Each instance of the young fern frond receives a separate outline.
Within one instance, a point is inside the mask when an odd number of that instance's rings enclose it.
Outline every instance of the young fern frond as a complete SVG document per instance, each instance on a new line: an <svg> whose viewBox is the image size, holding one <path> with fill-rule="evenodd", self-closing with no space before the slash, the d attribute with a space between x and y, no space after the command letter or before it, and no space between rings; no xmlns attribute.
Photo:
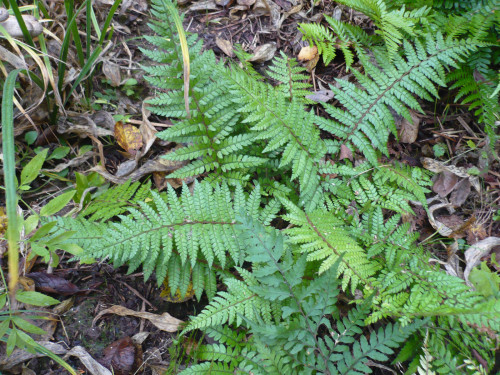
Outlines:
<svg viewBox="0 0 500 375"><path fill-rule="evenodd" d="M319 131L314 125L318 117L311 111L306 111L302 102L298 99L294 99L290 102L280 91L267 84L255 80L240 71L234 71L231 76L233 101L238 104L238 110L244 118L243 122L249 125L251 130L256 134L256 140L266 140L266 145L262 152L269 153L280 150L281 154L279 168L292 169L291 180L298 179L300 187L300 195L301 205L307 204L313 207L320 202L322 191L320 187L322 165L320 161L326 153L326 147L320 136Z"/></svg>
<svg viewBox="0 0 500 375"><path fill-rule="evenodd" d="M308 41L310 45L316 46L320 55L322 56L324 64L327 65L336 57L336 50L340 49L343 53L347 69L351 67L354 61L354 55L351 49L352 47L358 55L364 54L363 48L374 46L377 42L376 36L370 36L360 27L339 21L325 14L325 19L328 23L331 30L325 26L318 24L300 24L299 29L304 34L304 39Z"/></svg>
<svg viewBox="0 0 500 375"><path fill-rule="evenodd" d="M303 211L288 201L282 200L283 205L287 208L288 213L283 217L295 226L286 230L290 243L301 244L301 252L307 254L307 261L322 261L317 273L321 274L331 268L338 260L343 259L338 267L338 276L342 275L342 287L345 291L349 283L353 292L360 283L369 284L369 280L375 273L379 267L376 263L369 261L365 252L349 234L345 229L345 222L334 214L322 209L307 213Z"/></svg>

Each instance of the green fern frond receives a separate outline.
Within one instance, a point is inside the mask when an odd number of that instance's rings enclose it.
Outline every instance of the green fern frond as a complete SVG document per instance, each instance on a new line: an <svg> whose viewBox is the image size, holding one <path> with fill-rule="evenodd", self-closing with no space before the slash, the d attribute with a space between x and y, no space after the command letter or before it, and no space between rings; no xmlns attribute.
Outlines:
<svg viewBox="0 0 500 375"><path fill-rule="evenodd" d="M377 66L367 60L363 61L365 75L353 70L354 74L362 87L358 87L345 80L336 80L340 87L331 87L335 97L345 109L328 104L322 104L334 120L321 118L316 121L320 128L333 134L340 139L333 146L338 153L342 144L360 150L372 165L377 165L377 149L388 155L386 144L390 132L396 135L394 120L390 110L391 108L407 119L411 119L409 108L418 111L422 111L421 107L414 95L430 100L438 95L435 85L445 86L445 68L449 66L455 67L470 52L476 49L476 44L472 41L458 41L444 38L439 32L436 36L427 35L425 41L416 40L414 44L404 40L404 51L406 59L396 55L392 64L386 58L376 53Z"/></svg>
<svg viewBox="0 0 500 375"><path fill-rule="evenodd" d="M130 273L142 264L146 280L155 271L159 286L164 281L168 270L169 285L175 293L177 287L186 291L192 274L195 293L200 294L203 289L215 282L208 273L213 272L213 267L226 267L227 263L240 264L243 250L235 229L236 215L242 210L257 220L272 220L281 206L272 202L272 208L263 210L260 206L260 187L257 186L253 193L247 198L239 185L232 196L227 185L212 187L208 182L196 183L192 194L185 185L179 198L170 185L166 194L152 193L150 202L138 202L138 208L128 207L129 215L119 215L120 221L111 223L94 223L84 219L74 220L59 218L57 227L62 230L76 230L72 241L89 250L84 255L99 258L109 258L118 266L127 262Z"/></svg>
<svg viewBox="0 0 500 375"><path fill-rule="evenodd" d="M375 273L379 267L377 264L369 261L366 253L349 234L345 229L345 222L334 214L321 209L308 213L303 211L288 201L282 200L283 205L287 208L287 214L283 217L295 226L286 230L290 243L300 244L301 252L307 254L307 261L322 261L318 271L320 274L328 270L336 261L342 257L342 262L338 268L338 276L342 275L342 287L345 291L350 283L353 293L359 283L370 284L369 280Z"/></svg>

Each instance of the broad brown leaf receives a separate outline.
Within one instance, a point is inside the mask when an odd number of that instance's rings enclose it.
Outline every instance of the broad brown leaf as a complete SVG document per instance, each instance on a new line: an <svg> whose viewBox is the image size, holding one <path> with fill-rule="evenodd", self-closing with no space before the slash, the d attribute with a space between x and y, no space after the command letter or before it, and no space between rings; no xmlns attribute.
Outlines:
<svg viewBox="0 0 500 375"><path fill-rule="evenodd" d="M125 124L121 122L116 122L114 130L114 134L118 144L125 150L132 155L135 155L139 149L143 146L143 139L139 129L134 126L130 124Z"/></svg>

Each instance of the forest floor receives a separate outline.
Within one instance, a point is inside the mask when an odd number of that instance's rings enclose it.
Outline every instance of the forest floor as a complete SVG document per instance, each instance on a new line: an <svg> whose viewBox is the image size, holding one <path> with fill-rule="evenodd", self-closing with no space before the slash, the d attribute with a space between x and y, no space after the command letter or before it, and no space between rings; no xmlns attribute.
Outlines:
<svg viewBox="0 0 500 375"><path fill-rule="evenodd" d="M115 29L110 48L94 72L92 95L85 105L80 91L70 98L66 116L61 116L58 124L49 125L42 109L33 115L37 132L35 142L27 144L25 134L34 129L21 118L16 123L17 145L28 155L37 147L54 149L67 145L72 151L61 159L51 159L44 168L53 169L76 158L76 151L87 145L100 152L68 167L64 178L46 176L38 180L38 185L22 199L35 210L43 206L54 194L67 186L67 179L74 180L75 172L86 174L92 171L108 184L125 182L130 175L118 178L117 173L130 157L113 135L113 127L120 121L139 126L146 121L157 132L169 126L170 120L151 115L143 107L143 99L153 94L143 77L139 64L150 65L139 49L144 43L140 36L151 32L147 26L150 10L147 0L124 1L113 21ZM161 374L165 369L175 373L180 358L185 360L198 338L191 338L174 348L176 334L160 330L147 319L113 314L97 315L106 309L118 305L137 312L167 313L182 321L200 311L205 301L171 301L152 279L145 283L140 272L128 276L126 267L116 269L105 263L82 265L70 261L71 255L64 255L56 268L48 270L47 264L38 258L28 263L24 277L34 280L37 290L44 291L61 300L70 300L64 310L59 312L60 321L48 328L51 339L69 349L80 345L94 358L104 363L111 361L109 345L120 339L118 352L132 350L134 357L142 357L140 368L123 374ZM389 147L391 161L422 167L422 158L438 166L442 172L435 179L433 189L441 198L448 197L454 202L455 210L440 209L431 219L423 208L407 219L438 258L446 262L453 242L463 247L500 232L500 166L497 161L488 164L484 154L484 132L466 107L455 104L448 97L446 90L440 90L440 101L421 103L426 113L415 113L413 124L402 119L398 125L400 137L391 139ZM270 59L281 51L296 58L306 45L298 28L301 22L321 22L324 14L347 20L370 31L374 29L369 18L362 14L328 1L310 2L295 0L205 0L196 2L178 1L186 14L184 25L187 31L197 33L204 41L205 48L212 49L220 59L233 58L236 44L255 56L257 70L264 70ZM327 95L329 87L337 78L350 79L340 53L327 67L315 56L301 63L307 67L316 93ZM48 357L30 357L15 362L13 358L1 360L2 373L31 374L67 374ZM160 170L142 169L146 162L176 146L159 140L154 140L151 148L132 167L139 181L152 179L154 186L162 191L166 186L165 173ZM464 168L476 167L480 171L479 190L475 189L474 183L455 174L446 165ZM109 135L97 139L93 128L82 126L61 134L60 129L66 124L84 123L89 117L96 126L107 130ZM446 241L434 239L436 221L451 229ZM74 356L67 361L85 374L85 367ZM109 7L104 0L100 4L98 16L104 18ZM136 337L140 344L133 344L127 338L144 332L148 333ZM170 364L171 357L176 357L177 366ZM117 353L112 360L119 361L122 353ZM500 248L492 252L500 259ZM171 184L178 188L179 181L171 180ZM319 105L311 110L321 111ZM27 98L23 105L30 106ZM85 22L84 14L79 22ZM105 168L98 166L103 161Z"/></svg>

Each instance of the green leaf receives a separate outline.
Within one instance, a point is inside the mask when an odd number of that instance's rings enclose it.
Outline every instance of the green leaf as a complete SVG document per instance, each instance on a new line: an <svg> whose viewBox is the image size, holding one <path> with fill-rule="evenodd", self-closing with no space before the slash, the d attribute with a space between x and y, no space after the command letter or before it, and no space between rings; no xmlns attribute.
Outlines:
<svg viewBox="0 0 500 375"><path fill-rule="evenodd" d="M6 299L7 295L8 294L4 293L0 295L0 310L4 307L6 303Z"/></svg>
<svg viewBox="0 0 500 375"><path fill-rule="evenodd" d="M56 299L41 293L33 291L18 291L16 294L16 299L20 302L36 306L41 306L43 307L61 303Z"/></svg>
<svg viewBox="0 0 500 375"><path fill-rule="evenodd" d="M48 223L39 228L35 234L30 238L30 242L33 242L40 239L41 238L46 236L54 227L57 223L58 222L54 221L49 223Z"/></svg>
<svg viewBox="0 0 500 375"><path fill-rule="evenodd" d="M25 134L25 140L28 145L32 145L36 140L38 136L38 135L37 131L30 131Z"/></svg>
<svg viewBox="0 0 500 375"><path fill-rule="evenodd" d="M38 225L39 221L39 217L36 215L30 215L29 217L24 220L24 229L26 234L30 234L33 230L35 230Z"/></svg>
<svg viewBox="0 0 500 375"><path fill-rule="evenodd" d="M60 234L46 242L47 245L57 245L71 238L76 232L74 231L67 231Z"/></svg>
<svg viewBox="0 0 500 375"><path fill-rule="evenodd" d="M33 158L23 169L21 173L21 181L20 185L22 186L30 184L34 179L38 176L43 164L47 157L48 149L44 149L44 150Z"/></svg>
<svg viewBox="0 0 500 375"><path fill-rule="evenodd" d="M10 333L7 341L6 352L7 356L10 356L12 353L15 347L17 336L17 332L15 328L13 328Z"/></svg>
<svg viewBox="0 0 500 375"><path fill-rule="evenodd" d="M75 194L77 190L72 190L58 196L53 199L41 209L40 214L42 216L49 216L53 215L58 212L68 204Z"/></svg>
<svg viewBox="0 0 500 375"><path fill-rule="evenodd" d="M56 160L64 158L69 152L70 151L70 147L64 146L60 146L55 149L47 159L47 160L56 159Z"/></svg>
<svg viewBox="0 0 500 375"><path fill-rule="evenodd" d="M45 331L39 327L29 322L18 316L13 316L12 320L15 325L19 328L26 332L34 334L38 334L42 335L47 333Z"/></svg>
<svg viewBox="0 0 500 375"><path fill-rule="evenodd" d="M3 337L9 328L10 323L10 319L8 316L7 319L3 321L0 325L0 339L3 338Z"/></svg>

